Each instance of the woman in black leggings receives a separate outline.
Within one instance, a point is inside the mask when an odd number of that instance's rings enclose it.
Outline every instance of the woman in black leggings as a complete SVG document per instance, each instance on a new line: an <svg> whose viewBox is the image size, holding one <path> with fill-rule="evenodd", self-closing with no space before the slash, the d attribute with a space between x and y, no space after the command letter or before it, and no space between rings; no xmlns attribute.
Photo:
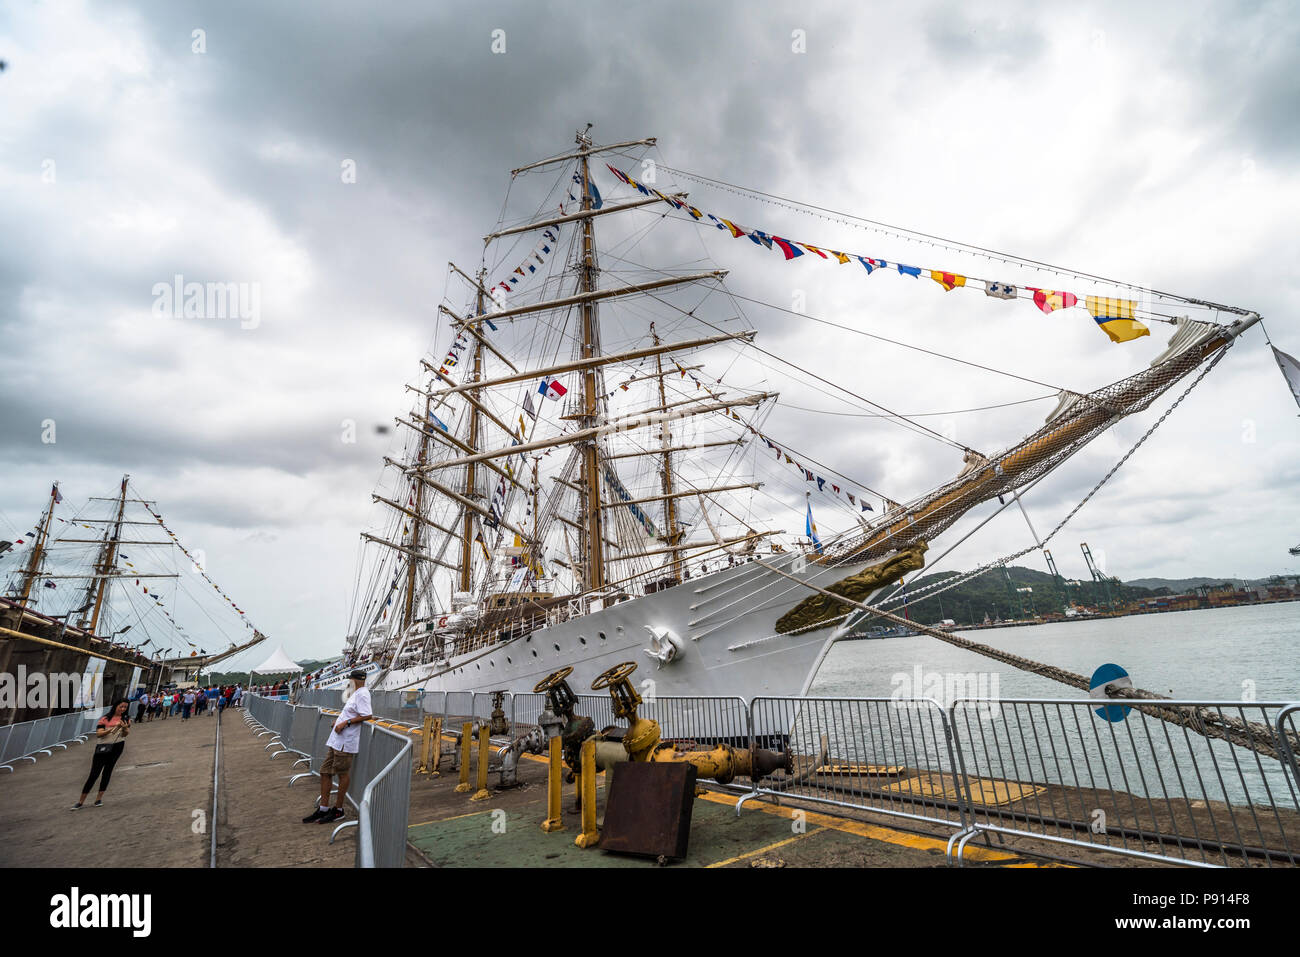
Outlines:
<svg viewBox="0 0 1300 957"><path fill-rule="evenodd" d="M96 779L103 773L94 807L100 807L114 767L124 748L125 738L130 733L129 704L123 700L115 704L107 714L100 718L96 728L97 741L94 751L91 770L78 801L72 809L81 809Z"/></svg>

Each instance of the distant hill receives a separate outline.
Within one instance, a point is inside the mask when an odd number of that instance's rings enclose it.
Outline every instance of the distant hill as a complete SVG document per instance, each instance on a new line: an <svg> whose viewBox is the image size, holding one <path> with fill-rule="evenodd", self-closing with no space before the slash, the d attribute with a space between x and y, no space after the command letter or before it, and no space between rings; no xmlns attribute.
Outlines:
<svg viewBox="0 0 1300 957"><path fill-rule="evenodd" d="M1187 593L1203 585L1219 585L1227 583L1231 583L1239 587L1245 582L1245 587L1253 587L1264 584L1264 580L1255 580L1220 577L1214 578L1197 577L1182 579L1148 578L1128 580L1125 584L1154 590L1167 587L1173 593L1178 594Z"/></svg>
<svg viewBox="0 0 1300 957"><path fill-rule="evenodd" d="M248 671L230 672L217 672L213 674L211 679L214 684L232 684L237 682L245 685L249 683L250 677ZM305 673L313 672L329 662L317 659L296 661L295 663L302 667ZM258 682L268 680L258 675ZM209 681L205 674L204 682Z"/></svg>
<svg viewBox="0 0 1300 957"><path fill-rule="evenodd" d="M1184 594L1203 584L1218 585L1229 583L1241 588L1242 580L1223 577L1178 579L1146 578L1127 581L1099 583L1088 579L1064 579L1060 582L1044 571L1020 566L1009 566L1005 577L1000 570L990 571L929 599L908 606L906 614L914 621L931 624L949 617L959 624L979 623L986 615L993 620L1027 618L1039 614L1061 614L1069 602L1092 607L1106 607L1113 601L1116 606L1158 594ZM947 580L955 571L923 576L909 586L909 590L919 590L930 583ZM1247 587L1277 582L1270 580L1247 580ZM892 606L892 610L902 615L902 607ZM1288 584L1295 576L1285 576Z"/></svg>
<svg viewBox="0 0 1300 957"><path fill-rule="evenodd" d="M931 624L948 617L961 624L981 622L986 614L993 620L1031 617L1036 614L1060 614L1071 601L1090 606L1106 605L1112 600L1117 604L1152 595L1152 590L1132 583L1108 583L1104 585L1090 580L1064 579L1079 582L1076 586L1060 583L1047 572L1020 566L1009 566L1005 577L1000 570L990 571L907 609L912 620ZM945 580L955 573L947 572L923 576L908 588L918 590L931 583Z"/></svg>

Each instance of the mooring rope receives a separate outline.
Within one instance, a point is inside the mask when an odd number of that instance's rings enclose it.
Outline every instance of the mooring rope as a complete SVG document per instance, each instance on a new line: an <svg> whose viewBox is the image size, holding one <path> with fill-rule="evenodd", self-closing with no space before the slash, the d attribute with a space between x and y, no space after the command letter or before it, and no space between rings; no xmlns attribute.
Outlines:
<svg viewBox="0 0 1300 957"><path fill-rule="evenodd" d="M768 564L756 558L757 563L780 575L826 596L955 646L1084 691L1090 691L1090 679L1063 668L1039 662L912 621L890 612L813 585ZM1196 706L1135 705L1141 712L1189 729L1208 738L1218 738L1278 760L1283 759L1277 748L1277 732L1267 724L1246 721ZM1119 688L1107 687L1107 697L1159 701L1170 700L1165 696L1137 688ZM1288 734L1293 752L1300 750L1300 735Z"/></svg>

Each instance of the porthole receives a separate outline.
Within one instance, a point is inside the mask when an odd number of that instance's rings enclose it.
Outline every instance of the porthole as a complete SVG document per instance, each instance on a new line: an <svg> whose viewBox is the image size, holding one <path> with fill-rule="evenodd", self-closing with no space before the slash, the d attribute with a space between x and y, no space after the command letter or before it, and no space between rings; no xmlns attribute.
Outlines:
<svg viewBox="0 0 1300 957"><path fill-rule="evenodd" d="M495 667L495 661L493 660L489 660L489 663L491 667Z"/></svg>
<svg viewBox="0 0 1300 957"><path fill-rule="evenodd" d="M579 635L578 638L581 644L585 645L586 641L585 636Z"/></svg>
<svg viewBox="0 0 1300 957"><path fill-rule="evenodd" d="M603 641L608 640L606 635L603 631L598 633L599 639Z"/></svg>
<svg viewBox="0 0 1300 957"><path fill-rule="evenodd" d="M508 655L506 659L508 664L512 664L512 660Z"/></svg>
<svg viewBox="0 0 1300 957"><path fill-rule="evenodd" d="M557 652L561 651L560 644L556 643L555 642L554 647Z"/></svg>
<svg viewBox="0 0 1300 957"><path fill-rule="evenodd" d="M532 651L532 655L535 657L537 657L537 652L534 648Z"/></svg>

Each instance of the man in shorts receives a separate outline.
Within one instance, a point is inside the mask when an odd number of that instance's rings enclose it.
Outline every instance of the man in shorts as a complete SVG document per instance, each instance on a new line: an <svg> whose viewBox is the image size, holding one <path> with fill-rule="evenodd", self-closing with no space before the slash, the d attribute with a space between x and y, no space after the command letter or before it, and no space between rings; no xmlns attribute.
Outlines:
<svg viewBox="0 0 1300 957"><path fill-rule="evenodd" d="M360 725L372 718L371 696L365 686L366 672L359 669L350 672L346 702L327 741L327 755L320 769L321 793L319 804L312 814L302 819L304 823L329 823L345 817L343 806L350 782L350 772L353 760L359 750ZM333 778L336 774L339 780L335 805L331 809L329 802Z"/></svg>

